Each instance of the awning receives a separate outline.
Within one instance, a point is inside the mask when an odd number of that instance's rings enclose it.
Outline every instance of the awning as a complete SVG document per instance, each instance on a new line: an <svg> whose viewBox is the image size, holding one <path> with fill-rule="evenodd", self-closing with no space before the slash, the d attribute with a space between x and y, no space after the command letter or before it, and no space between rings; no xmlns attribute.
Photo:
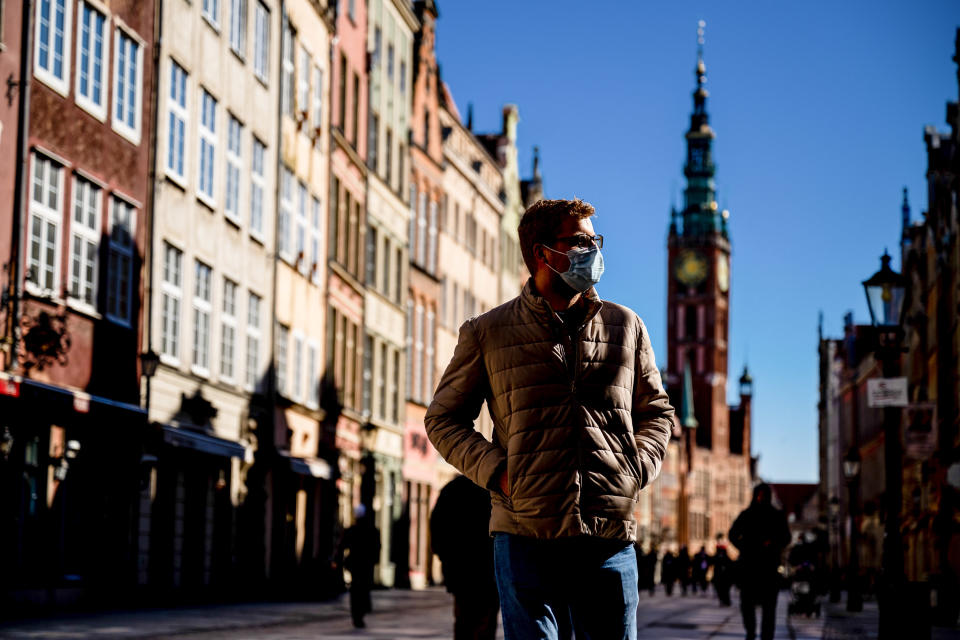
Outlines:
<svg viewBox="0 0 960 640"><path fill-rule="evenodd" d="M328 462L320 459L302 458L294 457L287 454L281 454L281 456L288 458L291 470L298 474L311 476L316 478L328 480L332 478L332 471Z"/></svg>
<svg viewBox="0 0 960 640"><path fill-rule="evenodd" d="M123 410L146 416L146 410L140 406L86 393L80 390L42 382L16 375L0 372L0 395L16 398L22 398L28 396L28 390L42 391L57 394L72 403L74 411L84 414L89 412L91 403L104 406Z"/></svg>
<svg viewBox="0 0 960 640"><path fill-rule="evenodd" d="M164 441L172 446L193 449L205 453L226 457L237 457L243 459L246 453L246 447L240 443L198 432L185 430L169 425L163 425Z"/></svg>

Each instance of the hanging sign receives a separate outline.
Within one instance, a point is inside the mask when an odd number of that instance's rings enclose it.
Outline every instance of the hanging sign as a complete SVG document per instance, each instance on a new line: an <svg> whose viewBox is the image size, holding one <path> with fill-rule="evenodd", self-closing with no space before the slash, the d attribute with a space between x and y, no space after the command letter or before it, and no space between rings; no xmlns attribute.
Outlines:
<svg viewBox="0 0 960 640"><path fill-rule="evenodd" d="M873 408L888 407L906 407L908 403L907 380L904 376L895 378L874 378L867 380L868 402L868 407Z"/></svg>

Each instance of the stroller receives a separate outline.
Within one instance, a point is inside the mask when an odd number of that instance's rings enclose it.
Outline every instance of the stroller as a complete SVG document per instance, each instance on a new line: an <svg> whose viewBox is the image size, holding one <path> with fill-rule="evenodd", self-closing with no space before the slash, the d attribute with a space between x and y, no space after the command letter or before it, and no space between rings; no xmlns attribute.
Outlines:
<svg viewBox="0 0 960 640"><path fill-rule="evenodd" d="M795 615L799 614L820 617L821 613L821 604L816 581L817 576L814 565L807 560L792 569L790 581L791 599L788 605L788 615Z"/></svg>

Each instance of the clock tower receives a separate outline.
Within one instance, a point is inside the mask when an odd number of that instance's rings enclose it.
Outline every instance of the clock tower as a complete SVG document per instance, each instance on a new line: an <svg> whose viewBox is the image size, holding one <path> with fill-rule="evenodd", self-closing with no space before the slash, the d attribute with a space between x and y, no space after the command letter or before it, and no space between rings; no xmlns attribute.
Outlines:
<svg viewBox="0 0 960 640"><path fill-rule="evenodd" d="M707 108L706 71L702 50L703 28L701 23L696 70L696 87L693 94L693 109L688 130L685 135L687 150L684 172L686 182L683 211L672 210L668 243L668 383L679 393L692 386L693 399L681 399L693 410L696 420L695 447L709 450L727 448L729 440L729 413L726 399L730 273L730 245L727 227L727 212L719 210L716 199L712 145L715 135L709 124ZM682 385L684 373L692 378L692 385Z"/></svg>

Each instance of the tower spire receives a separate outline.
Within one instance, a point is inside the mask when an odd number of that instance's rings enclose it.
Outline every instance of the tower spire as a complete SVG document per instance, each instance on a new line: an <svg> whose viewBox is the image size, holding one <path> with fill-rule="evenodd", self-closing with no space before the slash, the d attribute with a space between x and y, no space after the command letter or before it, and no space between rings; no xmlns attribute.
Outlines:
<svg viewBox="0 0 960 640"><path fill-rule="evenodd" d="M709 125L709 119L706 107L708 92L705 87L707 80L703 52L704 37L706 22L700 19L697 30L697 61L695 71L696 87L693 93L693 110L690 120L690 127L686 134L687 146L687 157L684 169L687 185L684 192L685 200L683 212L683 236L706 236L713 233L725 233L723 222L717 203L714 179L715 167L712 160L712 141L715 135Z"/></svg>
<svg viewBox="0 0 960 640"><path fill-rule="evenodd" d="M903 198L901 212L902 210L902 237L906 239L911 222L910 220L911 212L908 197L908 189L905 185L903 188Z"/></svg>

